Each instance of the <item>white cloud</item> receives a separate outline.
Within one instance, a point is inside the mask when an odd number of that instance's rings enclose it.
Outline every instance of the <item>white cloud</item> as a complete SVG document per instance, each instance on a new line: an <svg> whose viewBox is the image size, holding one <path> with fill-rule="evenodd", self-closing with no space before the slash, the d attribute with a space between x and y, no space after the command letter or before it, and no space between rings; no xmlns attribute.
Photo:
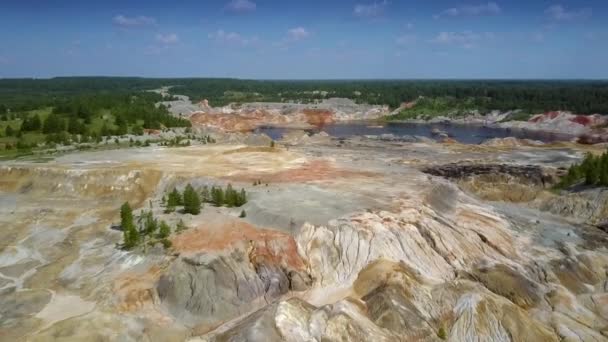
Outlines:
<svg viewBox="0 0 608 342"><path fill-rule="evenodd" d="M358 4L354 6L353 14L358 17L365 18L373 18L382 16L384 13L386 8L390 3L386 0L379 3L377 2L370 4Z"/></svg>
<svg viewBox="0 0 608 342"><path fill-rule="evenodd" d="M245 38L241 34L234 32L227 32L221 29L209 34L208 33L208 38L217 42L221 43L246 46L253 44L259 40L257 37Z"/></svg>
<svg viewBox="0 0 608 342"><path fill-rule="evenodd" d="M417 36L413 34L405 34L396 38L395 42L399 45L409 45L415 43L417 39Z"/></svg>
<svg viewBox="0 0 608 342"><path fill-rule="evenodd" d="M133 17L129 17L122 15L116 15L113 19L113 23L118 26L125 28L139 27L148 26L152 26L156 24L156 19L151 17L141 16Z"/></svg>
<svg viewBox="0 0 608 342"><path fill-rule="evenodd" d="M464 16L472 16L491 15L495 15L499 14L503 11L498 4L494 2L489 2L485 4L475 5L466 5L458 7L449 8L438 14L433 17L436 19L447 16L451 17Z"/></svg>
<svg viewBox="0 0 608 342"><path fill-rule="evenodd" d="M248 0L232 0L227 4L226 9L232 12L242 13L255 11L257 7L255 3L255 2Z"/></svg>
<svg viewBox="0 0 608 342"><path fill-rule="evenodd" d="M585 19L592 15L592 8L582 8L577 10L573 10L569 11L561 5L555 5L546 9L545 13L553 19L558 20L562 20L566 21L570 20Z"/></svg>
<svg viewBox="0 0 608 342"><path fill-rule="evenodd" d="M479 33L475 33L471 31L464 31L462 32L440 32L431 42L439 44L450 45L456 45L460 46L464 48L472 48L477 46L481 42L485 40L490 40L495 38L494 34L490 32Z"/></svg>
<svg viewBox="0 0 608 342"><path fill-rule="evenodd" d="M290 40L295 41L301 40L309 37L311 33L304 28L302 27L297 27L295 28L289 29L287 33Z"/></svg>
<svg viewBox="0 0 608 342"><path fill-rule="evenodd" d="M175 44L179 42L179 38L177 34L173 33L169 33L171 34L157 34L156 37L157 42L162 43L160 44L168 45Z"/></svg>

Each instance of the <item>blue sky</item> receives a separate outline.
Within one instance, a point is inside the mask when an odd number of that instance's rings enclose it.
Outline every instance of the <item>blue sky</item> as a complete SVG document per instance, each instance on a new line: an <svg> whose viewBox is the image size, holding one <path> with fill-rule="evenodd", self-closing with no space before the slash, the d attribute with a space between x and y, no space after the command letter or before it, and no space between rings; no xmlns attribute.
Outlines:
<svg viewBox="0 0 608 342"><path fill-rule="evenodd" d="M0 77L44 77L78 75L100 75L166 77L229 77L267 79L404 78L608 78L608 0L555 1L511 0L482 1L472 0L455 1L441 0L400 1L396 0L357 1L235 0L148 1L122 0L91 1L73 0L0 0Z"/></svg>

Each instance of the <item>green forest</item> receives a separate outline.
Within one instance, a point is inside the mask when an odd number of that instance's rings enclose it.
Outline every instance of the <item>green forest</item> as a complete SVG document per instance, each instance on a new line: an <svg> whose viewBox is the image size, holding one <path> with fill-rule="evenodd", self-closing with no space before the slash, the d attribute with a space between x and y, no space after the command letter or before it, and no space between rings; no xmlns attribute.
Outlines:
<svg viewBox="0 0 608 342"><path fill-rule="evenodd" d="M330 97L341 97L350 98L362 103L389 105L396 109L401 103L415 100L421 96L432 98L443 98L450 99L467 107L474 107L480 110L507 110L518 109L535 112L555 110L570 110L581 114L598 113L608 114L608 81L556 80L349 80L255 80L200 78L162 79L127 77L62 77L50 79L0 79L0 112L8 108L15 112L19 112L54 106L63 101L71 101L81 96L121 95L127 97L164 86L172 86L170 93L190 96L193 102L208 99L213 107L235 102L263 101L284 102L288 101L309 102ZM159 94L148 94L158 99Z"/></svg>
<svg viewBox="0 0 608 342"><path fill-rule="evenodd" d="M189 120L173 117L164 106L155 104L164 100L162 95L144 90L149 88L146 82L139 82L135 79L107 78L58 78L47 80L0 80L0 152L28 151L42 145L100 142L104 136L120 136L128 134L142 135L145 129L158 129L172 127L191 127Z"/></svg>
<svg viewBox="0 0 608 342"><path fill-rule="evenodd" d="M535 81L513 80L336 80L314 81L216 79L206 78L161 79L128 77L60 77L49 79L0 79L0 152L10 150L28 150L44 144L68 144L76 142L100 141L102 137L130 134L141 135L145 129L155 129L190 126L190 121L169 115L167 108L154 104L170 98L148 91L171 85L170 94L188 95L194 103L206 98L214 106L254 101L310 103L332 97L350 98L359 103L389 105L393 110L405 102L416 101L417 105L389 119L406 119L418 117L429 117L447 112L456 114L476 110L482 113L492 110L522 110L520 116L554 110L568 110L582 114L600 113L608 115L608 81Z"/></svg>
<svg viewBox="0 0 608 342"><path fill-rule="evenodd" d="M567 173L556 186L557 189L567 188L573 185L584 183L585 185L592 186L608 186L608 151L599 156L595 156L591 154L586 155L583 161L579 164L574 164L569 168Z"/></svg>

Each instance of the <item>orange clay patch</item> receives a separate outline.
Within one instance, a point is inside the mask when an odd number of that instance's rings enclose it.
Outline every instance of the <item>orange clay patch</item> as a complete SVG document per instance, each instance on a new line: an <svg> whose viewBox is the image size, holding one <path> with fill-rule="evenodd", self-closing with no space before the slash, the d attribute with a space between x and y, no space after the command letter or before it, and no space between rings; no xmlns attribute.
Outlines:
<svg viewBox="0 0 608 342"><path fill-rule="evenodd" d="M239 244L248 245L250 261L257 264L263 262L287 266L296 269L304 269L304 263L297 251L297 244L291 235L277 231L257 228L245 222L238 221L223 223L219 226L202 226L198 228L188 230L179 235L175 236L172 240L174 251L181 253L194 253L226 250Z"/></svg>
<svg viewBox="0 0 608 342"><path fill-rule="evenodd" d="M227 131L233 131L242 132L251 131L261 124L284 124L288 121L285 116L280 114L272 113L262 110L254 110L245 112L227 114L199 112L192 115L190 119L193 125L207 126L214 127Z"/></svg>
<svg viewBox="0 0 608 342"><path fill-rule="evenodd" d="M117 307L120 312L132 312L142 308L147 304L151 304L154 299L154 288L161 274L161 269L157 266L152 266L145 272L141 272L123 273L114 280L113 287L113 291L118 299Z"/></svg>
<svg viewBox="0 0 608 342"><path fill-rule="evenodd" d="M312 125L319 127L321 127L334 122L334 117L332 111L322 110L306 109L301 112L306 116L307 122Z"/></svg>
<svg viewBox="0 0 608 342"><path fill-rule="evenodd" d="M285 170L270 174L249 174L226 177L231 180L249 182L259 180L263 183L296 183L321 180L329 180L341 178L373 177L377 175L376 173L363 171L356 171L336 168L334 164L329 161L320 159L307 162L299 167Z"/></svg>

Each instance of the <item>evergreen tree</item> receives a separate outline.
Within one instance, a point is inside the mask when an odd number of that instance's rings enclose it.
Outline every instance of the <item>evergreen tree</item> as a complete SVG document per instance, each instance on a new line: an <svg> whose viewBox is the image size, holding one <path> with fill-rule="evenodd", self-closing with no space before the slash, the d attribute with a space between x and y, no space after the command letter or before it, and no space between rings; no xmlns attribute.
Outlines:
<svg viewBox="0 0 608 342"><path fill-rule="evenodd" d="M198 194L189 183L184 190L183 200L184 204L184 209L185 213L188 213L194 215L198 215L201 210L201 202Z"/></svg>
<svg viewBox="0 0 608 342"><path fill-rule="evenodd" d="M581 164L574 164L569 168L567 173L556 186L558 188L565 188L577 183L583 181L588 185L604 186L608 186L608 151L600 156L596 157L590 154L587 155Z"/></svg>
<svg viewBox="0 0 608 342"><path fill-rule="evenodd" d="M103 124L100 132L101 136L108 136L112 135L112 131L108 126L106 122L103 123L105 124Z"/></svg>
<svg viewBox="0 0 608 342"><path fill-rule="evenodd" d="M237 194L233 189L231 184L228 184L226 188L224 198L225 196L224 203L229 207L233 207L236 205L237 201Z"/></svg>
<svg viewBox="0 0 608 342"><path fill-rule="evenodd" d="M14 135L15 133L14 129L10 126L12 125L7 125L5 131L5 135L8 137L10 137Z"/></svg>
<svg viewBox="0 0 608 342"><path fill-rule="evenodd" d="M42 124L40 119L38 115L34 115L30 117L26 117L23 121L21 128L22 131L36 131L40 129L41 129Z"/></svg>
<svg viewBox="0 0 608 342"><path fill-rule="evenodd" d="M65 120L56 114L50 114L44 122L42 129L42 132L46 134L54 133L58 133L64 131L65 129Z"/></svg>
<svg viewBox="0 0 608 342"><path fill-rule="evenodd" d="M79 121L80 120L75 117L70 117L69 121L68 122L68 132L72 134L84 134L85 132L85 125Z"/></svg>
<svg viewBox="0 0 608 342"><path fill-rule="evenodd" d="M154 217L152 211L149 211L144 214L143 213L144 224L144 228L143 230L146 236L151 236L155 233L158 228L158 222Z"/></svg>
<svg viewBox="0 0 608 342"><path fill-rule="evenodd" d="M213 186L211 191L212 201L213 202L215 206L222 206L224 203L224 195L223 190L221 187L217 187Z"/></svg>
<svg viewBox="0 0 608 342"><path fill-rule="evenodd" d="M243 218L247 217L246 216L246 211L244 210L242 210L240 216L238 217Z"/></svg>
<svg viewBox="0 0 608 342"><path fill-rule="evenodd" d="M120 211L121 219L121 225L123 232L123 244L126 249L130 249L136 246L139 241L139 233L136 228L133 221L133 217L132 210L128 202L125 202L121 207Z"/></svg>
<svg viewBox="0 0 608 342"><path fill-rule="evenodd" d="M162 239L169 237L171 230L169 226L165 221L161 221L160 224L159 228L159 232L158 237Z"/></svg>
<svg viewBox="0 0 608 342"><path fill-rule="evenodd" d="M237 201L236 206L239 207L247 203L247 198L246 191L242 188L240 192L237 197Z"/></svg>
<svg viewBox="0 0 608 342"><path fill-rule="evenodd" d="M168 197L167 204L168 207L172 207L174 208L183 204L182 196L179 191L175 188L169 193Z"/></svg>

